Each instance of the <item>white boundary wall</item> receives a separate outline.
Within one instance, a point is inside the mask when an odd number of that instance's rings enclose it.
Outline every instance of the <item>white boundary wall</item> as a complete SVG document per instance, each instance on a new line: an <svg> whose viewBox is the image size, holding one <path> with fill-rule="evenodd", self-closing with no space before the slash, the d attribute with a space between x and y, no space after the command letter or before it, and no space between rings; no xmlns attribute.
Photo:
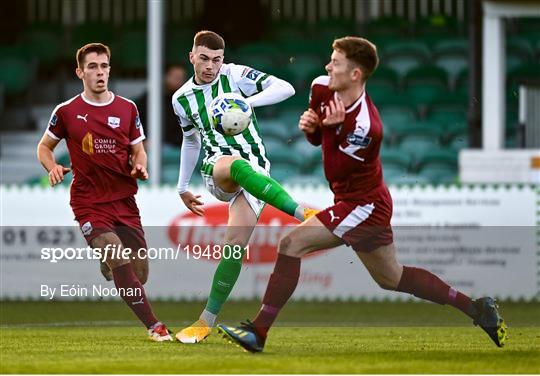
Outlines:
<svg viewBox="0 0 540 376"><path fill-rule="evenodd" d="M423 267L433 271L454 286L475 297L490 295L513 299L534 299L539 297L540 233L540 189L536 186L512 186L390 187L394 202L393 224L399 259L405 264ZM66 225L77 240L68 246L85 246L68 204L69 196L67 189L61 187L53 189L1 186L1 279L0 298L40 298L40 286L45 284L51 287L68 286L90 287L94 285L112 287L112 283L103 281L96 260L61 261L54 263L40 259L41 247L53 245L55 239L60 247L66 239ZM340 248L303 260L301 282L293 297L312 299L405 299L406 295L384 291L376 285L350 248ZM206 297L216 265L216 261L187 259L185 253L177 260L150 260L150 278L146 286L147 292L152 298L177 299L202 299ZM176 248L169 236L170 224L175 222L186 225L186 210L172 187L153 188L143 187L137 197L150 247L164 246ZM274 263L257 263L253 261L243 269L232 298L260 297L264 291ZM291 194L304 203L316 203L322 208L332 203L332 193L325 187L289 187ZM201 188L192 190L201 194L207 206L225 214L227 208ZM275 248L278 236L272 234L269 245ZM81 296L92 299L98 296Z"/></svg>

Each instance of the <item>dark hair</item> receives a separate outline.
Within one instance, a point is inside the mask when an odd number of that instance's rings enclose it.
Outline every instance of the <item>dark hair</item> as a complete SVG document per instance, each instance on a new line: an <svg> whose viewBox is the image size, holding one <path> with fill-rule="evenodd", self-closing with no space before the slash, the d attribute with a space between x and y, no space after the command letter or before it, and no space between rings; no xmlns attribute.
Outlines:
<svg viewBox="0 0 540 376"><path fill-rule="evenodd" d="M198 31L195 36L194 39L193 47L202 46L206 47L213 50L225 49L225 42L223 38L218 34L214 32L206 30Z"/></svg>
<svg viewBox="0 0 540 376"><path fill-rule="evenodd" d="M379 60L376 46L371 42L363 38L350 36L346 36L335 40L332 45L333 49L345 53L346 57L360 68L363 74L363 80L366 81L376 69L379 63Z"/></svg>
<svg viewBox="0 0 540 376"><path fill-rule="evenodd" d="M106 54L110 61L111 53L109 47L101 43L90 43L78 49L76 56L77 63L79 68L82 69L84 65L85 56L93 52L100 54Z"/></svg>

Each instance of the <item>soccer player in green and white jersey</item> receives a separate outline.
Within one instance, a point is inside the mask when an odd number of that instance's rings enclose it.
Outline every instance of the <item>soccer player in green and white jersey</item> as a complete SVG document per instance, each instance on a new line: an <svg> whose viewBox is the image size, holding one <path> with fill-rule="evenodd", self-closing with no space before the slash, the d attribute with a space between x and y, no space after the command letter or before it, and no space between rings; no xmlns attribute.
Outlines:
<svg viewBox="0 0 540 376"><path fill-rule="evenodd" d="M212 31L200 31L195 35L193 47L189 57L194 67L194 76L173 95L172 104L183 131L183 139L178 187L180 197L188 209L200 216L205 215L199 195L195 195L187 189L199 155L202 141L205 155L201 171L207 189L218 199L229 203L229 215L228 226L223 244L229 246L239 246L243 249L247 244L265 203L269 204L302 221L314 214L315 210L304 208L292 199L282 186L269 175L270 165L254 114L251 123L240 135L226 136L216 131L212 125L210 102L220 94L231 92L241 94L252 107L256 107L278 103L294 95L294 89L288 82L243 65L223 64L225 43L222 37ZM205 339L210 333L218 313L232 290L241 270L243 254L241 258L234 258L232 251L229 258L222 257L215 273L208 300L205 308L197 321L177 334L175 338L184 343L196 343Z"/></svg>

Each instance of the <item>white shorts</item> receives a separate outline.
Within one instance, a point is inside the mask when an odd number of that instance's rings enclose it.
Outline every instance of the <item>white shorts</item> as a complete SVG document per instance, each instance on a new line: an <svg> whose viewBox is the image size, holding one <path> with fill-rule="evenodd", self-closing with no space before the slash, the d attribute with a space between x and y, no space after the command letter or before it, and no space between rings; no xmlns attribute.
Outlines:
<svg viewBox="0 0 540 376"><path fill-rule="evenodd" d="M205 169L205 165L211 165L212 172L215 164L220 158L226 155L214 155L206 161L201 172L203 180L208 191L216 198L221 201L229 203L229 207L231 206L239 195L243 194L258 219L266 203L258 199L246 191L240 186L236 192L225 192L215 184L213 176L204 172L209 170L207 166ZM268 171L256 164L247 161L254 170L259 173L270 176Z"/></svg>

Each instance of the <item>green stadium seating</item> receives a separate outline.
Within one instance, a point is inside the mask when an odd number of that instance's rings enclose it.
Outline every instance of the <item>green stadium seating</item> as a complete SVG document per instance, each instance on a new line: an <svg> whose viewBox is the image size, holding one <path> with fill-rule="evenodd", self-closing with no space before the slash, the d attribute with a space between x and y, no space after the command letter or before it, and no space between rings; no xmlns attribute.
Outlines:
<svg viewBox="0 0 540 376"><path fill-rule="evenodd" d="M165 164L172 164L170 165L178 164L180 161L180 148L178 147L163 147L162 152L162 163Z"/></svg>
<svg viewBox="0 0 540 376"><path fill-rule="evenodd" d="M403 152L406 155L412 156L416 160L427 152L432 150L436 150L440 148L440 144L437 138L434 138L433 136L421 134L411 134L403 137L399 145L399 150Z"/></svg>
<svg viewBox="0 0 540 376"><path fill-rule="evenodd" d="M455 135L451 142L449 143L448 148L448 149L454 151L452 152L458 153L460 149L469 148L468 134L466 133L461 133L456 135Z"/></svg>
<svg viewBox="0 0 540 376"><path fill-rule="evenodd" d="M467 120L467 113L463 110L456 110L448 109L450 110L444 109L433 109L429 114L427 120L436 124L440 125L440 127L444 129L444 135L446 138L450 138L457 134L460 134L466 132L468 127Z"/></svg>
<svg viewBox="0 0 540 376"><path fill-rule="evenodd" d="M396 56L406 56L413 55L417 56L421 58L425 61L427 61L431 55L429 48L423 43L416 40L402 40L398 39L393 41L393 43L386 46L383 50L381 54L384 60L385 59Z"/></svg>
<svg viewBox="0 0 540 376"><path fill-rule="evenodd" d="M268 72L273 70L277 65L277 64L272 56L263 54L259 55L248 54L244 55L237 54L235 55L236 59L234 62L240 64L248 66L262 72L268 73Z"/></svg>
<svg viewBox="0 0 540 376"><path fill-rule="evenodd" d="M313 70L319 68L323 66L323 62L319 56L308 54L303 55L297 54L289 59L286 64L285 67L291 74L293 78L293 85L296 87L305 88L309 87L314 77L312 75Z"/></svg>
<svg viewBox="0 0 540 376"><path fill-rule="evenodd" d="M453 150L444 148L437 149L427 150L422 154L417 153L417 159L415 167L422 169L427 166L440 166L443 168L447 168L457 169L458 157L456 153Z"/></svg>
<svg viewBox="0 0 540 376"><path fill-rule="evenodd" d="M385 182L390 184L397 183L399 180L407 175L407 170L401 166L400 165L386 164L383 168L383 177Z"/></svg>
<svg viewBox="0 0 540 376"><path fill-rule="evenodd" d="M406 170L408 170L412 165L413 159L410 154L406 154L401 150L392 148L382 147L381 150L380 157L383 167L390 165L397 166Z"/></svg>
<svg viewBox="0 0 540 376"><path fill-rule="evenodd" d="M71 38L71 42L70 49L64 52L67 58L73 58L77 49L88 43L98 42L106 44L110 46L112 41L115 40L115 31L109 23L95 22L89 22L75 26ZM113 51L113 57L114 55L114 49Z"/></svg>
<svg viewBox="0 0 540 376"><path fill-rule="evenodd" d="M434 166L426 165L418 174L428 179L431 183L436 184L452 184L458 182L457 170L453 168L445 167L436 165Z"/></svg>
<svg viewBox="0 0 540 376"><path fill-rule="evenodd" d="M468 57L458 52L450 52L437 55L434 60L435 65L439 67L445 71L448 77L449 87L453 89L456 85L457 78L462 71L468 67Z"/></svg>
<svg viewBox="0 0 540 376"><path fill-rule="evenodd" d="M427 83L417 84L410 86L404 90L404 96L408 99L409 103L418 107L423 106L428 106L433 104L437 102L439 98L445 96L449 91L446 86L439 83L434 82L432 83Z"/></svg>
<svg viewBox="0 0 540 376"><path fill-rule="evenodd" d="M295 153L290 147L286 146L282 146L281 148L275 149L267 156L272 164L288 164L298 170L302 167L304 160L304 156Z"/></svg>
<svg viewBox="0 0 540 376"><path fill-rule="evenodd" d="M263 139L266 143L267 139L271 139L270 138L278 140L281 142L285 142L289 136L290 132L286 125L278 119L266 119L259 121L259 125L262 135Z"/></svg>
<svg viewBox="0 0 540 376"><path fill-rule="evenodd" d="M462 56L466 56L469 54L470 46L469 40L464 38L446 38L435 41L432 47L433 54L435 57L439 55L450 54L461 54Z"/></svg>
<svg viewBox="0 0 540 376"><path fill-rule="evenodd" d="M366 90L368 94L377 105L380 101L384 101L384 98L391 97L389 96L394 96L396 92L396 88L391 84L387 82L373 82L369 81L366 86Z"/></svg>
<svg viewBox="0 0 540 376"><path fill-rule="evenodd" d="M411 87L412 85L427 84L438 84L438 86L447 87L448 81L448 75L445 70L437 66L431 65L425 65L420 67L414 68L407 72L405 76L405 87Z"/></svg>
<svg viewBox="0 0 540 376"><path fill-rule="evenodd" d="M29 63L25 59L18 57L11 57L2 55L0 59L0 86L3 87L3 91L6 96L19 95L27 91L30 87L34 74L34 65Z"/></svg>
<svg viewBox="0 0 540 376"><path fill-rule="evenodd" d="M370 86L374 84L382 84L390 86L397 88L399 85L399 74L389 67L381 65L376 70L370 78L369 83Z"/></svg>
<svg viewBox="0 0 540 376"><path fill-rule="evenodd" d="M49 66L57 62L61 59L63 50L60 37L57 32L42 30L44 31L30 31L24 34L22 41L25 49L31 57L38 59L40 65Z"/></svg>
<svg viewBox="0 0 540 376"><path fill-rule="evenodd" d="M121 64L124 69L141 71L146 69L147 63L147 40L145 31L131 30L125 32L119 40L118 53ZM111 60L115 59L113 55Z"/></svg>
<svg viewBox="0 0 540 376"><path fill-rule="evenodd" d="M281 183L286 183L288 179L297 176L302 173L297 166L288 162L273 162L271 166L270 175L276 180Z"/></svg>
<svg viewBox="0 0 540 376"><path fill-rule="evenodd" d="M406 73L412 69L420 66L425 63L424 58L413 53L407 52L406 53L398 54L390 55L392 56L383 57L384 64L398 73L400 78L404 77Z"/></svg>
<svg viewBox="0 0 540 376"><path fill-rule="evenodd" d="M423 185L431 183L430 179L424 176L415 174L413 173L408 173L406 174L395 178L389 183L400 185L400 184L413 185L419 185L417 184Z"/></svg>

